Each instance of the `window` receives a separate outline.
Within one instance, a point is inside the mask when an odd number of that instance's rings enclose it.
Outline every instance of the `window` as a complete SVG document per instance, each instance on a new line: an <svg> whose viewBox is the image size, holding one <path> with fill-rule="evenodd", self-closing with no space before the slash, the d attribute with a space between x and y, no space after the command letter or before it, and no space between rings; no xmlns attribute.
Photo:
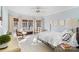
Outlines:
<svg viewBox="0 0 79 59"><path fill-rule="evenodd" d="M65 20L59 20L59 24L60 26L64 26L65 24Z"/></svg>
<svg viewBox="0 0 79 59"><path fill-rule="evenodd" d="M29 31L30 30L32 30L33 26L33 20L28 20Z"/></svg>
<svg viewBox="0 0 79 59"><path fill-rule="evenodd" d="M27 28L27 20L22 20L22 25L24 30L28 29Z"/></svg>
<svg viewBox="0 0 79 59"><path fill-rule="evenodd" d="M41 20L37 20L36 23L37 23L37 27L41 27Z"/></svg>
<svg viewBox="0 0 79 59"><path fill-rule="evenodd" d="M58 27L59 25L58 21L59 22L58 20L55 20L53 21L54 27Z"/></svg>
<svg viewBox="0 0 79 59"><path fill-rule="evenodd" d="M42 28L42 21L40 20L36 20L36 31L39 32Z"/></svg>
<svg viewBox="0 0 79 59"><path fill-rule="evenodd" d="M18 27L18 18L14 18L14 29L16 30Z"/></svg>

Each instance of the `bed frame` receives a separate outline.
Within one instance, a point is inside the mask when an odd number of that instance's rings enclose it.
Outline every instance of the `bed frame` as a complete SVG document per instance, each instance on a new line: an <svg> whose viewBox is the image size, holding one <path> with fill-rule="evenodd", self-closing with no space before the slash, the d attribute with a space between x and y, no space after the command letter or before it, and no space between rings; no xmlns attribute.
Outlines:
<svg viewBox="0 0 79 59"><path fill-rule="evenodd" d="M79 27L77 27L76 30L76 38L78 45L79 43ZM79 49L79 46L78 47Z"/></svg>

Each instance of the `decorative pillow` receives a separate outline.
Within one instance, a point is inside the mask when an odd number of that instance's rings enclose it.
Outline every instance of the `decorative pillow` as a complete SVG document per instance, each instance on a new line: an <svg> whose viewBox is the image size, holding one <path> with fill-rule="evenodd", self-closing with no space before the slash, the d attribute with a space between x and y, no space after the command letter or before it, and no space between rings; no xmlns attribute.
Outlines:
<svg viewBox="0 0 79 59"><path fill-rule="evenodd" d="M70 33L66 33L63 35L63 39L61 40L65 41L69 41L70 37L71 39L71 34Z"/></svg>
<svg viewBox="0 0 79 59"><path fill-rule="evenodd" d="M73 32L69 30L70 31L68 31L62 35L62 40L65 41L69 41L73 34Z"/></svg>

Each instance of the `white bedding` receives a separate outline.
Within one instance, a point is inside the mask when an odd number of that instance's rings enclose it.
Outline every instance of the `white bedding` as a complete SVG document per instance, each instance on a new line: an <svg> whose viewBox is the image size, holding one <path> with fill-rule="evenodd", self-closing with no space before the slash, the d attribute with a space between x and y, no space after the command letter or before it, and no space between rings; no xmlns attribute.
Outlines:
<svg viewBox="0 0 79 59"><path fill-rule="evenodd" d="M54 32L56 31L51 32L45 31L47 32L42 32L37 35L37 37L38 37L42 40L46 42L47 42L53 46L56 46L60 44L61 42L62 44L62 37L63 33L61 32ZM70 42L68 42L71 46L75 47L78 46L76 39L76 33L74 33L70 40Z"/></svg>
<svg viewBox="0 0 79 59"><path fill-rule="evenodd" d="M76 38L76 33L74 33L69 43L70 45L74 47L78 46L78 44Z"/></svg>
<svg viewBox="0 0 79 59"><path fill-rule="evenodd" d="M62 36L60 32L41 32L43 33L39 33L38 35L40 39L44 41L49 43L50 44L54 46L57 46L61 41L61 36Z"/></svg>

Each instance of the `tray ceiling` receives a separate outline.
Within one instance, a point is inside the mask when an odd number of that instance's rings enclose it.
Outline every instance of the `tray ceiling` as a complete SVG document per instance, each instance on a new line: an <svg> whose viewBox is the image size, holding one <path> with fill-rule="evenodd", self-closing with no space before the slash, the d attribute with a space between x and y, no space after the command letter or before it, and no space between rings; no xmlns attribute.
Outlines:
<svg viewBox="0 0 79 59"><path fill-rule="evenodd" d="M73 8L74 8L76 7L68 6L8 6L8 9L10 14L14 14L14 13L19 15L23 15L34 16L46 16L54 14L65 11L66 10Z"/></svg>

